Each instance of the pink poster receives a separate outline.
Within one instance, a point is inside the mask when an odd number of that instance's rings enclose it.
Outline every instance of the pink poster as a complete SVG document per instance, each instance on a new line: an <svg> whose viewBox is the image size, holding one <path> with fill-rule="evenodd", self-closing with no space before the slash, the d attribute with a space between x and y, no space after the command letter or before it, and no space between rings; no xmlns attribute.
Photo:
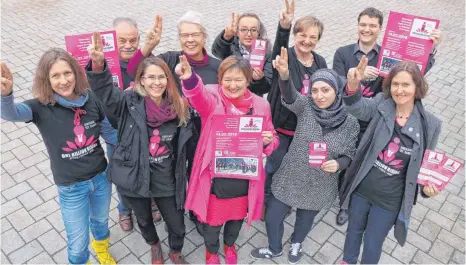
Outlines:
<svg viewBox="0 0 466 265"><path fill-rule="evenodd" d="M258 179L259 160L262 159L263 147L263 142L262 133L264 120L264 116L238 115L214 115L212 129L214 133L214 151L213 166L215 164L213 176L215 177L234 178L256 180Z"/></svg>
<svg viewBox="0 0 466 265"><path fill-rule="evenodd" d="M449 157L443 153L439 152L435 152L431 150L426 150L418 178L417 183L422 185L433 184L440 190L443 190L444 188L455 174L460 170L463 165L462 163L456 160Z"/></svg>
<svg viewBox="0 0 466 265"><path fill-rule="evenodd" d="M380 72L379 75L386 77L388 74L392 66L401 61L413 61L417 63L422 73L424 73L428 62L429 55L433 47L433 41L430 39L430 35L433 29L438 29L440 21L439 20L399 13L391 11L389 16L377 66Z"/></svg>
<svg viewBox="0 0 466 265"><path fill-rule="evenodd" d="M252 41L252 47L249 61L252 68L258 68L261 70L263 70L265 59L267 45L267 41L265 40L261 40L257 39Z"/></svg>
<svg viewBox="0 0 466 265"><path fill-rule="evenodd" d="M116 35L115 31L106 31L104 32L100 32L102 40L104 53L109 69L112 74L113 80L114 85L119 87L123 89L123 83L120 66L119 55L117 47L116 39ZM66 49L67 49L83 68L86 66L89 61L89 56L87 50L88 47L92 42L93 33L88 33L86 34L75 35L69 36L65 36Z"/></svg>

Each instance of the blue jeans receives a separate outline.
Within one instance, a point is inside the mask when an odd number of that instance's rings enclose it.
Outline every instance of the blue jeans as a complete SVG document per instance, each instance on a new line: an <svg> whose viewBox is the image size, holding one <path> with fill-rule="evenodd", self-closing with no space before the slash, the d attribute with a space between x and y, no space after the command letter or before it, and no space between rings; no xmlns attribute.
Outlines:
<svg viewBox="0 0 466 265"><path fill-rule="evenodd" d="M269 249L275 254L282 253L282 245L284 230L284 221L288 212L292 207L277 199L271 194L268 199L265 219L266 223L266 228L269 245ZM318 211L301 209L297 209L294 230L291 239L291 243L302 243L310 231L312 227L315 217L320 212Z"/></svg>
<svg viewBox="0 0 466 265"><path fill-rule="evenodd" d="M399 212L391 212L373 204L368 200L361 196L355 193L352 193L349 208L349 219L346 238L345 240L343 260L350 264L356 264L358 259L363 236L364 236L364 243L361 264L376 264L379 262L382 251L382 247L385 239L396 221Z"/></svg>
<svg viewBox="0 0 466 265"><path fill-rule="evenodd" d="M106 171L105 171L86 181L78 182L69 186L64 186L58 185L59 201L61 208L61 212L67 236L68 248L68 261L72 264L85 264L89 259L90 254L88 249L89 241L89 228L95 240L99 241L107 239L110 233L108 226L109 210L111 198L111 191L112 187L106 176Z"/></svg>
<svg viewBox="0 0 466 265"><path fill-rule="evenodd" d="M132 210L133 209L129 208L127 202L126 204L122 201L124 200L123 198L117 190L117 194L118 196L119 202L117 206L118 210L120 214L127 215L131 214ZM116 147L108 143L106 143L107 155L109 162L110 160L110 158L115 148Z"/></svg>

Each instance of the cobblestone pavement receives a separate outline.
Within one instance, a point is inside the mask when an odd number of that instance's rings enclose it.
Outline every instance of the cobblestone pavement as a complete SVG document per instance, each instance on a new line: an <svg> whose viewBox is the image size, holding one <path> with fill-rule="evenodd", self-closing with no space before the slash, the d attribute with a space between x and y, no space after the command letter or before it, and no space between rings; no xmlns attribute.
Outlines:
<svg viewBox="0 0 466 265"><path fill-rule="evenodd" d="M156 52L179 49L176 30L177 19L186 11L191 9L203 12L205 24L210 34L208 46L229 20L231 12L256 11L263 20L271 38L275 37L279 11L283 6L283 0L180 1L118 1L10 0L1 2L1 57L11 66L14 76L16 101L20 101L31 98L31 86L36 65L43 52L52 47L64 47L64 35L111 29L112 19L117 16L130 16L138 21L141 34L151 25L155 14L162 14L164 18L164 30L161 44L157 47ZM66 263L66 237L60 214L56 187L53 183L46 150L37 128L33 124L1 122L1 263ZM427 76L430 86L429 95L425 101L427 108L443 121L443 128L437 148L464 161L464 104L464 1L458 0L443 1L429 0L416 1L386 0L370 2L387 16L389 10L416 14L439 19L446 38L439 48L435 65ZM398 246L391 231L384 245L381 263L465 263L465 248L464 171L460 172L439 196L429 200L420 198L413 211L408 240L404 247ZM334 52L340 46L356 42L357 14L368 5L365 1L297 0L296 18L313 13L325 23L325 29L317 50L331 66ZM320 218L304 243L304 257L301 263L334 263L341 259L346 227L339 227L334 223L337 210L334 206ZM117 195L113 193L110 216L111 246L110 251L119 263L150 263L149 248L144 242L137 227L132 233L123 233L118 226ZM264 223L257 222L248 231L245 226L238 240L240 263L263 263L249 258L251 248L267 245ZM196 232L192 223L186 217L187 235L183 252L191 263L204 263L203 239ZM295 217L294 213L286 219L284 241L290 237ZM157 228L167 258L167 234L159 223ZM270 263L288 263L285 256Z"/></svg>

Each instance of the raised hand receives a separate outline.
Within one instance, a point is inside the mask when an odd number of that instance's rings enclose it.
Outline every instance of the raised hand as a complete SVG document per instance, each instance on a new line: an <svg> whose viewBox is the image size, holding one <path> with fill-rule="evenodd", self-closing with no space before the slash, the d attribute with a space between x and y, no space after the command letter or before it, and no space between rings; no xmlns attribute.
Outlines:
<svg viewBox="0 0 466 265"><path fill-rule="evenodd" d="M225 28L224 39L229 40L230 40L236 35L237 31L238 24L239 18L239 14L235 14L233 11L230 24Z"/></svg>
<svg viewBox="0 0 466 265"><path fill-rule="evenodd" d="M357 67L355 68L350 68L347 75L347 80L348 90L351 91L356 91L359 87L360 81L364 79L364 74L366 70L367 64L368 66L368 61L367 56L363 55Z"/></svg>
<svg viewBox="0 0 466 265"><path fill-rule="evenodd" d="M148 30L146 36L144 44L141 50L142 54L146 57L151 54L153 49L160 43L162 32L162 16L158 15L156 15L155 20L155 22L152 28Z"/></svg>
<svg viewBox="0 0 466 265"><path fill-rule="evenodd" d="M439 29L433 29L430 35L430 38L433 40L434 46L435 47L441 42L443 41L443 32Z"/></svg>
<svg viewBox="0 0 466 265"><path fill-rule="evenodd" d="M7 65L3 62L1 62L1 96L4 97L9 95L12 93L13 85L13 76Z"/></svg>
<svg viewBox="0 0 466 265"><path fill-rule="evenodd" d="M92 64L96 66L103 66L104 62L104 58L103 45L100 33L98 32L93 32L92 41L92 43L88 46L87 50L90 58L92 60Z"/></svg>
<svg viewBox="0 0 466 265"><path fill-rule="evenodd" d="M185 80L189 79L192 75L192 72L191 67L185 55L181 55L180 57L179 55L180 63L176 65L175 69L175 73L179 76L181 80Z"/></svg>
<svg viewBox="0 0 466 265"><path fill-rule="evenodd" d="M288 60L288 56L287 49L283 47L282 46L280 55L277 55L276 58L272 62L273 67L277 70L282 80L288 80L289 78Z"/></svg>
<svg viewBox="0 0 466 265"><path fill-rule="evenodd" d="M295 1L293 0L291 0L291 4L287 1L289 0L285 0L285 9L281 11L280 16L280 23L281 27L287 29L291 28L291 24L294 17L295 5Z"/></svg>

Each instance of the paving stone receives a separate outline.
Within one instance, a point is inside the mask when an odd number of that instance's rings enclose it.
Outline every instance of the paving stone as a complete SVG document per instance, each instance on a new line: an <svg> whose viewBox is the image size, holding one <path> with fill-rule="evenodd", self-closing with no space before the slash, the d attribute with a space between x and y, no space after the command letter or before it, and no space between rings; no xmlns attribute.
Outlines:
<svg viewBox="0 0 466 265"><path fill-rule="evenodd" d="M53 260L58 264L68 264L67 252L67 248L65 247L52 256Z"/></svg>
<svg viewBox="0 0 466 265"><path fill-rule="evenodd" d="M44 219L43 219L38 222L37 222L22 230L20 233L21 236L25 241L27 243L37 238L51 229L52 229L52 227L48 221Z"/></svg>
<svg viewBox="0 0 466 265"><path fill-rule="evenodd" d="M7 218L2 218L1 221L1 231L2 233L5 232L11 228L12 228L12 226L10 222L9 222Z"/></svg>
<svg viewBox="0 0 466 265"><path fill-rule="evenodd" d="M58 191L57 186L53 185L39 192L39 194L44 201L48 201L58 196Z"/></svg>
<svg viewBox="0 0 466 265"><path fill-rule="evenodd" d="M431 246L431 242L418 234L414 232L410 231L408 234L407 241L416 247L423 251L428 252Z"/></svg>
<svg viewBox="0 0 466 265"><path fill-rule="evenodd" d="M33 220L32 216L29 214L30 213L23 208L7 216L7 218L16 230L19 231L29 226L34 223L34 218Z"/></svg>
<svg viewBox="0 0 466 265"><path fill-rule="evenodd" d="M256 233L249 241L250 244L255 248L268 246L268 241L267 236L261 233Z"/></svg>
<svg viewBox="0 0 466 265"><path fill-rule="evenodd" d="M322 244L330 237L334 230L332 227L323 222L319 222L318 224L313 227L308 236L312 239L320 244Z"/></svg>
<svg viewBox="0 0 466 265"><path fill-rule="evenodd" d="M456 235L444 229L442 229L438 237L438 239L439 239L451 246L462 252L466 251L465 250L465 241Z"/></svg>
<svg viewBox="0 0 466 265"><path fill-rule="evenodd" d="M9 161L15 158L15 157L11 151L7 151L1 154L2 157L1 158L2 163Z"/></svg>
<svg viewBox="0 0 466 265"><path fill-rule="evenodd" d="M141 234L137 233L138 232L134 232L123 239L122 239L121 243L122 241L131 251L134 254L138 257L142 256L148 250L148 246L144 240Z"/></svg>
<svg viewBox="0 0 466 265"><path fill-rule="evenodd" d="M52 213L58 209L59 209L59 205L53 200L50 200L30 211L30 213L36 221L37 221L47 216Z"/></svg>
<svg viewBox="0 0 466 265"><path fill-rule="evenodd" d="M44 250L36 240L35 240L22 247L10 254L9 253L9 257L12 263L24 263L29 260L36 256Z"/></svg>
<svg viewBox="0 0 466 265"><path fill-rule="evenodd" d="M61 239L60 235L54 230L52 229L38 238L38 240L47 252L47 253L52 255L62 248L67 246L67 244L65 240Z"/></svg>
<svg viewBox="0 0 466 265"><path fill-rule="evenodd" d="M382 253L379 262L379 264L404 264L391 256L383 252Z"/></svg>
<svg viewBox="0 0 466 265"><path fill-rule="evenodd" d="M27 192L32 189L31 188L26 182L22 182L6 190L2 191L2 195L8 200L18 197L18 196Z"/></svg>
<svg viewBox="0 0 466 265"><path fill-rule="evenodd" d="M306 237L306 238L302 245L303 251L310 256L313 257L322 246L321 244L320 244L308 237Z"/></svg>
<svg viewBox="0 0 466 265"><path fill-rule="evenodd" d="M11 187L15 186L17 184L6 172L5 174L1 174L1 184L2 190L6 190Z"/></svg>
<svg viewBox="0 0 466 265"><path fill-rule="evenodd" d="M411 216L419 220L423 220L425 216L429 210L430 209L421 204L416 204L412 209Z"/></svg>
<svg viewBox="0 0 466 265"><path fill-rule="evenodd" d="M18 160L22 160L28 158L26 157L30 157L33 153L26 145L21 145L11 150L11 151L15 156Z"/></svg>
<svg viewBox="0 0 466 265"><path fill-rule="evenodd" d="M417 252L413 259L414 263L419 264L441 264L443 263L425 253L421 251L417 251Z"/></svg>
<svg viewBox="0 0 466 265"><path fill-rule="evenodd" d="M13 212L17 211L19 209L23 207L17 199L13 199L7 202L2 204L1 208L2 212L2 216L6 216Z"/></svg>
<svg viewBox="0 0 466 265"><path fill-rule="evenodd" d="M332 234L332 236L328 239L328 243L329 242L341 249L344 249L345 239L345 235L337 231Z"/></svg>
<svg viewBox="0 0 466 265"><path fill-rule="evenodd" d="M408 263L411 261L415 254L418 249L414 246L409 243L404 243L406 244L402 247L399 245L396 246L391 256L399 260L404 263Z"/></svg>
<svg viewBox="0 0 466 265"><path fill-rule="evenodd" d="M2 167L8 172L8 174L12 175L25 169L25 168L18 159L16 159L16 158L4 163L2 163Z"/></svg>
<svg viewBox="0 0 466 265"><path fill-rule="evenodd" d="M433 222L446 229L451 230L454 224L454 222L440 214L431 210L426 216L426 220L427 219Z"/></svg>
<svg viewBox="0 0 466 265"><path fill-rule="evenodd" d="M18 198L23 205L26 210L30 210L38 206L43 203L43 201L38 195L35 191L31 190L31 191L25 193L19 196Z"/></svg>
<svg viewBox="0 0 466 265"><path fill-rule="evenodd" d="M447 201L457 206L462 208L463 210L464 208L464 199L460 197L453 194L449 194L448 198L447 196Z"/></svg>
<svg viewBox="0 0 466 265"><path fill-rule="evenodd" d="M27 180L41 173L40 172L35 166L32 166L20 172L19 172L12 176L15 181L19 183L20 182L24 182L22 181Z"/></svg>
<svg viewBox="0 0 466 265"><path fill-rule="evenodd" d="M43 252L41 253L27 262L27 264L51 264L55 263L51 256L50 256L45 252Z"/></svg>
<svg viewBox="0 0 466 265"><path fill-rule="evenodd" d="M2 232L1 236L1 240L4 244L1 244L1 251L8 255L12 252L24 246L25 243L20 236L14 229L11 229L5 232Z"/></svg>
<svg viewBox="0 0 466 265"><path fill-rule="evenodd" d="M313 257L316 261L321 263L324 264L331 264L335 263L336 259L340 254L343 251L332 244L328 242L322 246L322 247Z"/></svg>
<svg viewBox="0 0 466 265"><path fill-rule="evenodd" d="M429 254L443 263L447 263L450 259L451 256L454 250L455 249L442 241L437 239L433 244L432 248Z"/></svg>
<svg viewBox="0 0 466 265"><path fill-rule="evenodd" d="M465 257L464 253L462 253L457 250L455 250L455 251L450 262L450 263L459 264L465 264Z"/></svg>
<svg viewBox="0 0 466 265"><path fill-rule="evenodd" d="M410 220L409 221L409 229L414 230L412 231L416 231L419 227L421 223L421 222L411 216Z"/></svg>
<svg viewBox="0 0 466 265"><path fill-rule="evenodd" d="M125 259L120 260L120 264L142 264L142 262L136 257L132 254L129 255L124 258Z"/></svg>
<svg viewBox="0 0 466 265"><path fill-rule="evenodd" d="M329 211L324 215L323 220L324 222L329 225L341 232L344 233L346 232L348 224L347 221L344 225L340 226L336 224L336 214L333 212Z"/></svg>
<svg viewBox="0 0 466 265"><path fill-rule="evenodd" d="M465 237L465 225L464 220L460 220L459 217L457 221L456 221L454 226L452 230L450 231L454 234L457 235L463 239L464 241Z"/></svg>
<svg viewBox="0 0 466 265"><path fill-rule="evenodd" d="M26 159L21 161L22 164L26 167L30 167L34 165L38 164L38 163L48 159L48 156L43 153L44 152L41 152L34 154Z"/></svg>
<svg viewBox="0 0 466 265"><path fill-rule="evenodd" d="M11 264L6 255L2 252L0 253L1 255L0 260L1 264Z"/></svg>
<svg viewBox="0 0 466 265"><path fill-rule="evenodd" d="M43 174L39 174L27 180L28 183L32 188L34 190L37 192L39 192L52 185L52 184Z"/></svg>

